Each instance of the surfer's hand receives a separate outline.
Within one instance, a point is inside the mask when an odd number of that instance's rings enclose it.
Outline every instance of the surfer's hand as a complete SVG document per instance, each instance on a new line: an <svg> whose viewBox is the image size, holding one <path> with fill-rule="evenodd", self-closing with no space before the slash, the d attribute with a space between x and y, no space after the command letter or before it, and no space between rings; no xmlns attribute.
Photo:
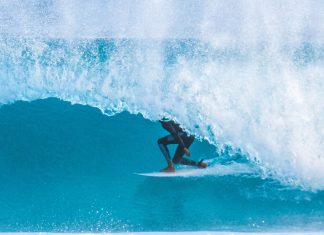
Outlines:
<svg viewBox="0 0 324 235"><path fill-rule="evenodd" d="M190 151L186 148L184 148L184 151L187 156L190 156Z"/></svg>

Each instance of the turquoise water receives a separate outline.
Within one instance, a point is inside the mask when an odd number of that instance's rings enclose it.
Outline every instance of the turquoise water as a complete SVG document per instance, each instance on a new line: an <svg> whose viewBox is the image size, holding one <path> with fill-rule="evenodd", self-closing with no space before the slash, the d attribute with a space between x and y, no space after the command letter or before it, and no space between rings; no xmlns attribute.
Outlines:
<svg viewBox="0 0 324 235"><path fill-rule="evenodd" d="M165 134L159 123L146 120L141 115L132 115L126 112L110 117L104 116L99 110L86 106L74 105L54 99L46 99L29 103L20 102L7 106L3 106L0 110L1 147L0 152L1 189L0 194L0 231L7 231L114 231L188 231L221 230L248 231L289 230L319 230L323 229L324 207L324 195L322 191L314 192L304 191L297 187L284 186L272 178L262 178L256 173L242 173L196 177L164 178L150 178L134 175L133 172L146 172L155 171L165 166L165 161L156 144L156 140ZM201 142L196 140L191 148L193 159L210 158L216 168L227 164L230 170L234 161L247 165L251 165L244 157L237 155L230 156L225 152L220 155L216 154L216 148L205 141Z"/></svg>
<svg viewBox="0 0 324 235"><path fill-rule="evenodd" d="M80 232L215 231L253 232L282 231L324 231L324 196L324 92L324 2L320 0L281 1L275 0L256 5L254 1L236 0L171 0L167 1L125 0L121 1L107 0L32 1L2 0L0 4L0 232ZM165 166L165 160L157 146L157 139L167 134L157 121L163 117L174 119L188 132L197 138L190 149L194 160L206 159L210 166L187 177L153 178L140 176L133 173L157 171Z"/></svg>

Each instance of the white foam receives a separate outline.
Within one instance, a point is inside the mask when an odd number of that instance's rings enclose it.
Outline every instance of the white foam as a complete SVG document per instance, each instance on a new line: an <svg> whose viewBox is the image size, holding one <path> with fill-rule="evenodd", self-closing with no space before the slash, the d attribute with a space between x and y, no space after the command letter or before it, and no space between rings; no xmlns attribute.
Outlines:
<svg viewBox="0 0 324 235"><path fill-rule="evenodd" d="M313 0L285 1L275 0L261 4L257 4L252 0L230 0L225 2L221 0L209 0L201 1L189 0L183 1L171 0L167 1L155 0L142 0L138 1L126 0L120 2L112 0L94 0L90 2L85 0L34 1L2 0L0 4L0 17L1 21L0 34L28 37L93 38L201 38L209 39L215 45L221 45L241 41L256 43L262 40L276 42L288 41L297 42L310 39L321 42L324 30L321 24L324 20L323 11L324 7L322 0Z"/></svg>
<svg viewBox="0 0 324 235"><path fill-rule="evenodd" d="M258 5L251 1L231 1L226 4L222 1L204 1L200 3L190 1L182 6L173 1L143 1L134 3L130 0L121 5L114 1L94 1L90 4L86 1L54 1L48 5L17 1L0 1L1 35L11 36L0 39L0 88L0 104L9 103L19 100L31 100L49 97L57 97L68 101L98 107L108 115L125 110L134 113L142 113L147 119L156 120L164 116L173 117L189 131L216 144L228 144L240 148L259 164L266 174L270 172L282 181L315 189L324 189L324 118L324 70L321 45L324 33L323 24L324 1L290 1L285 3L274 1ZM98 62L98 48L88 41L65 41L55 47L51 46L47 39L58 35L64 38L96 37L100 36L118 38L133 37L142 39L115 41L109 60L103 64ZM190 36L201 39L196 46L187 45L190 49L175 51L180 54L170 66L165 64L167 53L163 40L145 40L149 38L165 39L171 37L182 38ZM44 39L12 39L20 35L27 37L40 36ZM142 14L145 9L155 9L152 14ZM185 12L196 12L188 21ZM182 47L174 42L175 50ZM133 9L126 12L121 9ZM307 43L312 43L307 50Z"/></svg>

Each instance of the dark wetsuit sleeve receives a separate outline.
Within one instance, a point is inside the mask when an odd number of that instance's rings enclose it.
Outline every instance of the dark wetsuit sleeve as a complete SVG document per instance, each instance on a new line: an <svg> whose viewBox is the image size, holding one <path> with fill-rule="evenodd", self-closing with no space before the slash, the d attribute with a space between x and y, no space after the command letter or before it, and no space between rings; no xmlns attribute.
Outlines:
<svg viewBox="0 0 324 235"><path fill-rule="evenodd" d="M173 126L173 122L161 122L163 127L164 128L171 133L174 138L178 141L182 148L185 148L186 147L182 139L179 134L176 130L177 129Z"/></svg>

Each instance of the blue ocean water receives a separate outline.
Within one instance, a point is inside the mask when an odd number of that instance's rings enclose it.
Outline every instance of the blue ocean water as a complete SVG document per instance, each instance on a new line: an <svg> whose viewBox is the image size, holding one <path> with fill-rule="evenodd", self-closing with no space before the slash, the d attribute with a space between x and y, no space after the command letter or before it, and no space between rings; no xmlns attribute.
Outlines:
<svg viewBox="0 0 324 235"><path fill-rule="evenodd" d="M321 0L284 2L277 0L256 5L254 1L189 0L179 1L114 0L73 1L4 1L0 4L0 232L71 232L232 231L255 232L282 231L324 231L324 225L324 132L324 53L323 29L324 4ZM190 149L194 160L206 159L210 166L189 176L168 178L152 178L140 176L133 173L157 171L165 166L165 161L156 143L158 138L167 134L157 121L163 117L173 118L188 132L197 137Z"/></svg>
<svg viewBox="0 0 324 235"><path fill-rule="evenodd" d="M156 143L157 138L166 134L161 128L159 123L146 120L140 115L132 115L126 112L110 117L104 116L99 110L86 106L74 105L54 99L47 99L31 102L19 102L4 106L0 109L1 153L0 231L66 231L70 232L91 231L201 231L208 230L215 231L230 230L239 231L306 230L319 230L323 229L324 203L324 195L322 191L314 192L306 191L297 187L285 186L271 178L263 178L255 173L215 174L211 176L168 178L150 178L134 175L133 172L146 172L155 171L165 166L164 158L160 153ZM193 159L213 159L216 169L223 164L232 167L234 161L249 164L242 156L229 154L225 152L220 155L216 154L216 148L205 141L196 141L191 148Z"/></svg>

